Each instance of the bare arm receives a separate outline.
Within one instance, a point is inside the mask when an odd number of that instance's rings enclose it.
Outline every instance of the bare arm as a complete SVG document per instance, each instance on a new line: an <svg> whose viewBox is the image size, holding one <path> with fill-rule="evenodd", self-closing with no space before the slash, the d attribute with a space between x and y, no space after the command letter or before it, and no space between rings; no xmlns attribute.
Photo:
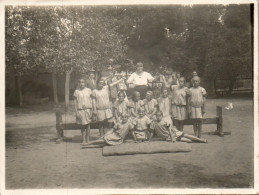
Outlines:
<svg viewBox="0 0 259 195"><path fill-rule="evenodd" d="M162 78L164 87L165 86L167 85L166 79L165 81L165 76L163 74Z"/></svg>
<svg viewBox="0 0 259 195"><path fill-rule="evenodd" d="M206 97L204 95L203 100L202 113L203 116L205 112L206 101Z"/></svg>
<svg viewBox="0 0 259 195"><path fill-rule="evenodd" d="M93 106L93 110L95 113L96 109L96 99L94 97L92 101Z"/></svg>
<svg viewBox="0 0 259 195"><path fill-rule="evenodd" d="M149 115L150 118L155 115L157 111L157 107L155 107L153 112Z"/></svg>
<svg viewBox="0 0 259 195"><path fill-rule="evenodd" d="M111 87L119 83L120 82L124 80L122 79L120 79L108 85Z"/></svg>
<svg viewBox="0 0 259 195"><path fill-rule="evenodd" d="M117 121L119 118L118 113L116 112L118 112L116 108L114 108L114 112L115 118Z"/></svg>
<svg viewBox="0 0 259 195"><path fill-rule="evenodd" d="M75 104L74 102L75 108L75 113L77 114L78 113L77 106L77 100L76 99L74 100Z"/></svg>

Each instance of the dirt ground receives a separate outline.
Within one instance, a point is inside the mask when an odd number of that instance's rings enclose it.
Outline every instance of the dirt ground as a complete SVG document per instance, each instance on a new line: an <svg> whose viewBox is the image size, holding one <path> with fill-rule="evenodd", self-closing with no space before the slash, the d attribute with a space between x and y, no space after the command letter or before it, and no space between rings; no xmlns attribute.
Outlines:
<svg viewBox="0 0 259 195"><path fill-rule="evenodd" d="M203 138L207 139L209 143L205 144L193 143L191 144L192 151L187 153L171 153L145 154L121 156L112 156L106 157L102 156L102 148L81 149L80 142L81 142L80 131L66 131L65 136L73 138L71 142L64 142L60 144L56 144L53 140L56 136L55 123L55 117L51 105L33 106L22 108L6 108L6 189L47 188L203 188L207 187L214 188L247 188L253 186L253 103L252 99L210 99L207 103L207 117L213 117L216 113L216 105L226 106L227 102L232 102L234 107L232 110L223 109L223 125L224 131L230 131L232 135L227 135L223 137L205 134L215 130L217 125L203 125ZM193 134L192 126L185 126L185 132ZM98 134L98 130L92 130L92 134L91 138L95 139ZM74 120L73 116L64 119L68 121Z"/></svg>

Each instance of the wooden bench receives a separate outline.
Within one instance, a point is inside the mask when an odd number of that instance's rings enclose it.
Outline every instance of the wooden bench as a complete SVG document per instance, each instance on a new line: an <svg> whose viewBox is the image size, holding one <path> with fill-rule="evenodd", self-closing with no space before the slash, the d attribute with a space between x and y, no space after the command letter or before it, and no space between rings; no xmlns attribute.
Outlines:
<svg viewBox="0 0 259 195"><path fill-rule="evenodd" d="M79 125L75 123L63 123L62 116L65 112L65 109L59 106L55 106L54 110L56 114L56 127L58 138L63 138L64 136L63 130L79 130L81 129L80 125ZM203 120L203 124L216 124L217 128L216 131L207 133L210 135L217 135L221 136L228 135L232 134L229 132L223 132L223 126L222 107L220 106L216 106L216 117L210 118L204 118ZM91 129L98 129L98 124L96 123L91 123L90 126ZM192 125L192 120L190 119L186 119L184 122L185 125Z"/></svg>

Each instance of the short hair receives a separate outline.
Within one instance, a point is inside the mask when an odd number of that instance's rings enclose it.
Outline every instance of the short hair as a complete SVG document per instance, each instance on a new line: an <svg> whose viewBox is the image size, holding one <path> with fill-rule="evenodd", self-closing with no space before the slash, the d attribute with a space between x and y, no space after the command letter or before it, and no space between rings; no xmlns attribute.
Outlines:
<svg viewBox="0 0 259 195"><path fill-rule="evenodd" d="M138 91L134 91L133 96L135 97L138 93L140 96L140 92Z"/></svg>
<svg viewBox="0 0 259 195"><path fill-rule="evenodd" d="M124 111L121 115L121 119L123 117L127 117L128 119L128 114L125 112Z"/></svg>
<svg viewBox="0 0 259 195"><path fill-rule="evenodd" d="M192 79L192 83L196 78L200 83L200 77L199 76L194 76Z"/></svg>
<svg viewBox="0 0 259 195"><path fill-rule="evenodd" d="M102 78L100 78L97 83L104 82L105 84L105 80Z"/></svg>
<svg viewBox="0 0 259 195"><path fill-rule="evenodd" d="M162 92L167 91L168 93L168 89L165 87L163 87L162 90Z"/></svg>
<svg viewBox="0 0 259 195"><path fill-rule="evenodd" d="M153 92L152 91L148 91L147 90L146 95L148 94L152 96L153 96Z"/></svg>
<svg viewBox="0 0 259 195"><path fill-rule="evenodd" d="M142 107L141 107L137 109L138 113L142 111L144 112L146 110Z"/></svg>
<svg viewBox="0 0 259 195"><path fill-rule="evenodd" d="M184 84L185 82L185 78L184 77L180 77L179 80L182 79L184 80Z"/></svg>
<svg viewBox="0 0 259 195"><path fill-rule="evenodd" d="M136 67L143 67L143 63L142 62L138 62L136 65Z"/></svg>
<svg viewBox="0 0 259 195"><path fill-rule="evenodd" d="M157 110L156 115L162 115L163 117L163 112L161 110Z"/></svg>
<svg viewBox="0 0 259 195"><path fill-rule="evenodd" d="M82 77L81 76L78 80L78 84L81 80L85 81L86 80Z"/></svg>
<svg viewBox="0 0 259 195"><path fill-rule="evenodd" d="M125 99L126 96L124 92L123 91L119 91L118 94L118 96L123 95Z"/></svg>

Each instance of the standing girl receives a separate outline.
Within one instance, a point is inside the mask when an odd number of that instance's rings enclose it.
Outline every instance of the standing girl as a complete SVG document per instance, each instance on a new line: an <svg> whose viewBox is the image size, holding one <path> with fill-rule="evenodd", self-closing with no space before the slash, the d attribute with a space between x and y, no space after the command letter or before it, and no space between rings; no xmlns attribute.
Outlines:
<svg viewBox="0 0 259 195"><path fill-rule="evenodd" d="M206 90L198 85L200 85L200 79L198 76L194 76L192 79L193 87L190 88L189 107L190 112L190 116L193 120L194 135L200 138L201 137L202 125L202 119L205 112L204 113L205 108L205 104L206 98L205 99L206 94Z"/></svg>
<svg viewBox="0 0 259 195"><path fill-rule="evenodd" d="M171 75L165 75L167 76L162 75L163 85L163 87L168 89L168 91L169 91L173 81Z"/></svg>
<svg viewBox="0 0 259 195"><path fill-rule="evenodd" d="M93 100L93 114L95 115L97 123L98 121L99 123L99 128L100 136L103 136L106 131L111 123L113 122L112 118L113 118L112 108L111 107L111 103L109 99L109 87L111 87L115 85L123 79L114 82L109 85L103 86L105 85L105 81L102 79L98 81L97 85L97 89L93 90L92 94Z"/></svg>
<svg viewBox="0 0 259 195"><path fill-rule="evenodd" d="M173 102L175 106L175 109L176 115L173 121L176 127L179 131L183 131L184 123L184 121L187 117L187 98L189 94L189 89L183 85L185 85L185 79L184 77L180 77L179 80L179 87L178 85L174 86L173 91L174 89L174 95Z"/></svg>
<svg viewBox="0 0 259 195"><path fill-rule="evenodd" d="M91 97L92 93L91 89L85 87L85 83L83 78L82 78L80 79L79 80L79 88L75 90L74 95L75 102L76 122L81 125L81 131L83 140L83 144L86 144L84 143L89 142L90 124L92 116L92 107L93 109L92 101Z"/></svg>

